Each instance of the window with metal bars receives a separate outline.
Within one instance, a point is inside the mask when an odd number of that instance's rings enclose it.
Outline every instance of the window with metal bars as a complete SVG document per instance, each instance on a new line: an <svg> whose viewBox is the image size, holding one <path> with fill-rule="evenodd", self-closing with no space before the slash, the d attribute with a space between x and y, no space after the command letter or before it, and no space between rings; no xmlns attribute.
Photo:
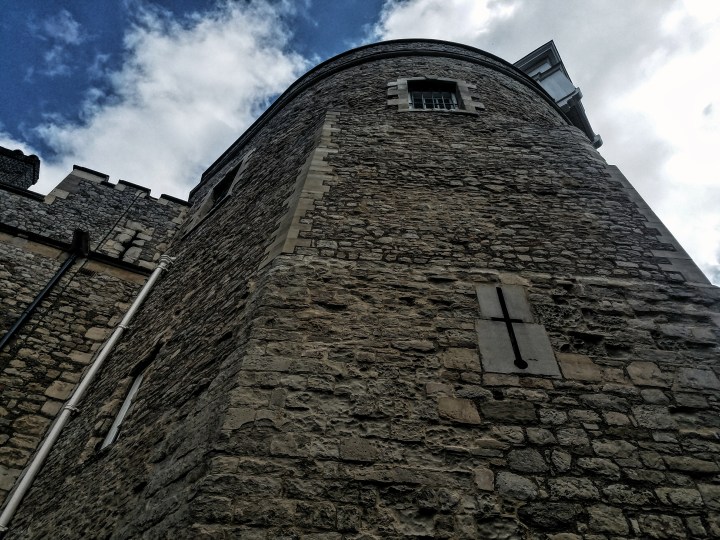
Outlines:
<svg viewBox="0 0 720 540"><path fill-rule="evenodd" d="M420 80L418 81L408 81L408 88L409 108L419 110L455 110L460 108L457 92L457 85L451 82L432 80Z"/></svg>

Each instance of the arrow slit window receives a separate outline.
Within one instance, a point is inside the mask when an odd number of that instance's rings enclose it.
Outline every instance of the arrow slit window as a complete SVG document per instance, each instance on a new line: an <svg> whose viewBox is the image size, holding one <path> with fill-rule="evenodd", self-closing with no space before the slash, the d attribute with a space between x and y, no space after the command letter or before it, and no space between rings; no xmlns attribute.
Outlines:
<svg viewBox="0 0 720 540"><path fill-rule="evenodd" d="M548 336L543 325L535 323L524 287L515 285L489 285L484 284L475 286L480 310L480 316L476 321L476 328L483 371L499 373L510 373L559 377L560 371Z"/></svg>

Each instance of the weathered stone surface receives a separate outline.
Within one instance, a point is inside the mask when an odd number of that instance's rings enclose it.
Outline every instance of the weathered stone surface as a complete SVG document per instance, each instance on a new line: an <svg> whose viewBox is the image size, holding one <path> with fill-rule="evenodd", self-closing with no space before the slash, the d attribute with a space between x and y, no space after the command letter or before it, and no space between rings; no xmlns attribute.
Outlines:
<svg viewBox="0 0 720 540"><path fill-rule="evenodd" d="M506 400L502 401L495 401L482 404L480 408L484 416L490 420L509 421L515 423L528 423L535 422L537 418L534 405L531 403L514 400Z"/></svg>
<svg viewBox="0 0 720 540"><path fill-rule="evenodd" d="M504 471L497 474L496 483L497 490L501 495L515 499L524 500L534 499L538 494L538 487L533 481L525 477Z"/></svg>
<svg viewBox="0 0 720 540"><path fill-rule="evenodd" d="M474 404L471 400L455 398L443 397L438 399L438 412L440 416L457 422L471 424L478 424L482 422Z"/></svg>
<svg viewBox="0 0 720 540"><path fill-rule="evenodd" d="M567 527L572 523L581 519L585 512L581 505L575 504L539 502L537 503L531 503L521 507L518 512L521 519L529 526L543 530L557 530Z"/></svg>
<svg viewBox="0 0 720 540"><path fill-rule="evenodd" d="M627 535L629 531L629 527L621 509L603 505L596 505L588 508L589 519L590 517L589 526L590 530L598 532L605 532L620 535Z"/></svg>
<svg viewBox="0 0 720 540"><path fill-rule="evenodd" d="M636 385L644 386L670 387L669 375L663 373L654 362L633 362L627 366L627 372L631 379Z"/></svg>
<svg viewBox="0 0 720 540"><path fill-rule="evenodd" d="M479 467L474 470L474 475L475 483L480 490L487 491L493 491L494 487L494 473L490 469L483 467Z"/></svg>
<svg viewBox="0 0 720 540"><path fill-rule="evenodd" d="M702 507L703 503L702 498L699 491L695 489L679 488L657 488L655 491L659 500L663 503L669 506L676 506L686 508L695 508Z"/></svg>
<svg viewBox="0 0 720 540"><path fill-rule="evenodd" d="M473 349L459 348L450 348L438 354L443 366L449 369L476 371L480 371L480 362L478 356L477 351Z"/></svg>
<svg viewBox="0 0 720 540"><path fill-rule="evenodd" d="M714 484L699 484L698 487L702 495L705 505L709 508L715 510L720 510L720 485Z"/></svg>
<svg viewBox="0 0 720 540"><path fill-rule="evenodd" d="M551 491L552 497L557 499L582 500L595 500L599 498L599 494L597 489L589 479L583 478L563 477L550 479L548 483Z"/></svg>
<svg viewBox="0 0 720 540"><path fill-rule="evenodd" d="M640 427L652 429L677 429L677 424L672 416L671 416L667 407L646 405L643 405L632 408L632 412Z"/></svg>
<svg viewBox="0 0 720 540"><path fill-rule="evenodd" d="M667 515L661 515L645 514L640 515L638 519L642 533L647 537L655 539L680 539L686 537L682 521L679 517Z"/></svg>
<svg viewBox="0 0 720 540"><path fill-rule="evenodd" d="M697 389L702 390L720 390L720 381L714 372L706 369L684 368L680 368L677 372L676 382L680 387Z"/></svg>
<svg viewBox="0 0 720 540"><path fill-rule="evenodd" d="M585 355L571 354L566 354L558 353L557 358L563 374L565 378L591 382L598 382L602 380L602 373L600 368L592 362L591 358Z"/></svg>
<svg viewBox="0 0 720 540"><path fill-rule="evenodd" d="M2 360L2 421L11 428L22 416L49 420L61 399L44 395L55 381L73 385L101 345L98 329L114 329L145 277L133 268L152 268L160 251L168 248L177 261L161 279L85 397L13 523L9 538L77 537L160 538L462 538L521 537L560 540L718 536L716 492L718 419L716 330L712 318L720 300L717 290L679 272L672 239L621 177L535 88L503 63L472 49L438 43L404 42L363 48L312 72L286 95L210 169L192 195L189 225L179 236L181 214L126 184L120 189L86 179L68 181L45 208L59 222L56 204L79 209L62 227L80 226L87 201L107 200L108 214L91 233L101 253L132 264L110 270L95 260L76 268L43 308L46 315ZM489 373L479 366L477 320L484 315L476 293L480 284L490 291L506 286L528 302L524 315L545 330L550 354L560 360L558 377L529 372ZM52 246L29 248L28 238L0 236L0 321L7 328L67 254ZM399 78L425 75L451 78L475 87L486 106L477 114L398 111ZM96 453L137 370L146 366L143 382L115 443ZM40 435L0 431L0 467L25 460ZM30 229L27 218L41 206L12 194L12 210L5 214L7 197L0 197L0 215ZM229 191L217 205L213 198L229 182ZM65 242L54 224L45 235Z"/></svg>
<svg viewBox="0 0 720 540"><path fill-rule="evenodd" d="M340 444L340 455L341 459L352 461L371 462L376 460L378 456L378 449L376 443L370 440L355 437L353 438L343 440Z"/></svg>
<svg viewBox="0 0 720 540"><path fill-rule="evenodd" d="M45 395L51 398L61 400L65 400L70 397L76 385L73 384L57 380L53 382L47 389L45 392Z"/></svg>
<svg viewBox="0 0 720 540"><path fill-rule="evenodd" d="M508 455L508 464L511 469L515 471L533 473L542 473L546 472L550 469L540 453L536 450L528 448L529 449L521 449L511 450Z"/></svg>

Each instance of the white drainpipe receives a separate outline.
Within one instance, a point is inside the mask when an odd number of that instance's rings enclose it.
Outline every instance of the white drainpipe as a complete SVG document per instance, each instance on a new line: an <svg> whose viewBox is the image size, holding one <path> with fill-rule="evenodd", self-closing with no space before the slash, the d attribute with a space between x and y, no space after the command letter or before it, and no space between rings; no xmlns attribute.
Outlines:
<svg viewBox="0 0 720 540"><path fill-rule="evenodd" d="M18 485L10 497L0 517L0 534L7 532L9 524L26 493L28 492L58 437L70 418L73 412L77 412L77 406L114 347L119 340L140 307L161 275L173 261L172 257L162 256L158 265L145 284L123 318L99 352L86 374L62 409L32 461L28 466Z"/></svg>

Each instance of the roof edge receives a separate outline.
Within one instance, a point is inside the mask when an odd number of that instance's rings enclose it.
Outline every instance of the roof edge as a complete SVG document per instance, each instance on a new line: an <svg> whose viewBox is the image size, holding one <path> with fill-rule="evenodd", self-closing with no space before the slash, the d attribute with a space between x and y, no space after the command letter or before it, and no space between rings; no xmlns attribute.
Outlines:
<svg viewBox="0 0 720 540"><path fill-rule="evenodd" d="M410 38L382 41L360 46L334 56L315 66L302 75L283 92L202 174L200 181L189 193L189 199L202 187L207 179L226 163L230 155L250 138L294 97L308 86L338 72L360 64L386 57L417 55L447 56L478 63L503 72L519 81L540 95L570 126L574 125L552 98L540 85L511 63L495 55L469 45L442 40L421 38ZM500 65L485 63L480 59L455 53L430 49L400 49L393 51L384 51L339 63L342 59L356 52L386 45L402 45L412 43L420 43L451 46L484 56ZM336 63L339 64L316 79L314 77L316 73Z"/></svg>

